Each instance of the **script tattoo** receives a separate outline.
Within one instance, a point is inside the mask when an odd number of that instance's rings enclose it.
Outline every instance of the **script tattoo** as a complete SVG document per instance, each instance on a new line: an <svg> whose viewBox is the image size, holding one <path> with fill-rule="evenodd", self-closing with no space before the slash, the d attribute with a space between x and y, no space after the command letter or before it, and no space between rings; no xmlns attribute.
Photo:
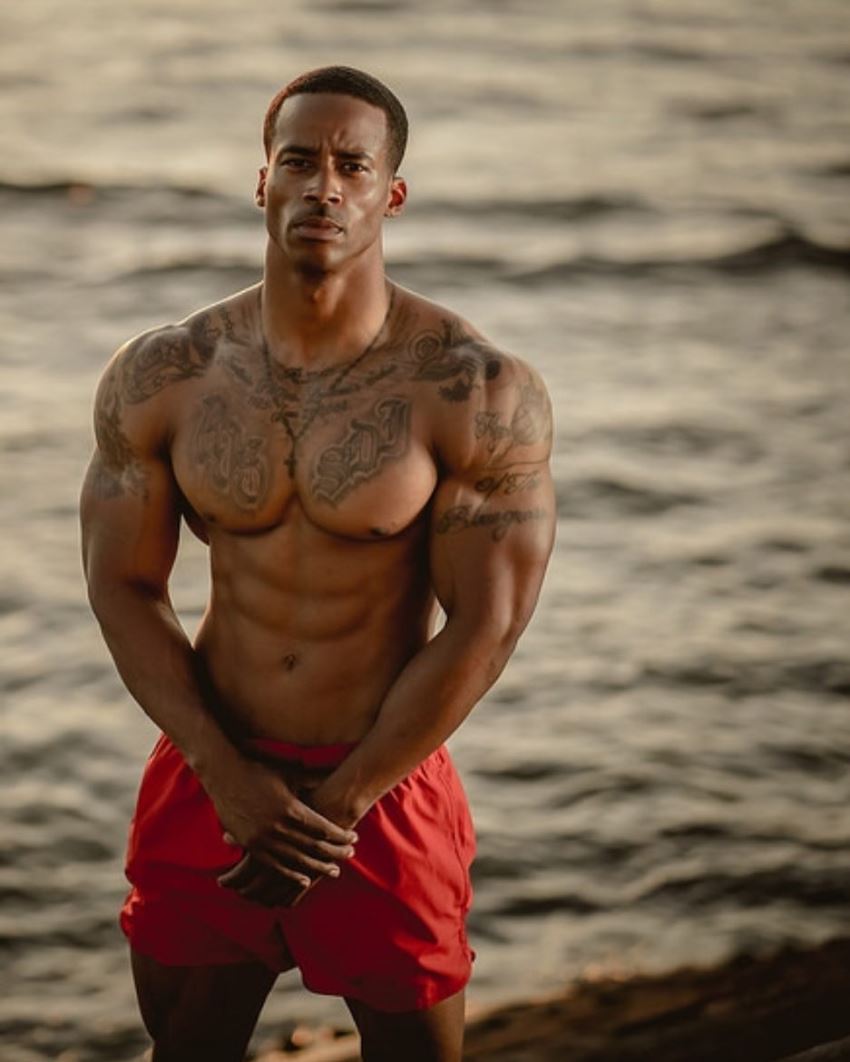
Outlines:
<svg viewBox="0 0 850 1062"><path fill-rule="evenodd" d="M480 374L487 379L494 379L501 370L501 364L491 347L466 334L458 322L442 319L440 330L423 331L408 341L408 351L412 379L440 382L439 392L442 397L451 402L462 402L468 400Z"/></svg>
<svg viewBox="0 0 850 1062"><path fill-rule="evenodd" d="M474 508L470 505L459 505L448 508L440 517L435 527L436 534L446 534L462 532L474 528L484 528L489 530L492 541L499 541L503 539L511 526L519 525L546 518L547 514L545 510L540 508L523 510L499 510L489 511L482 507Z"/></svg>
<svg viewBox="0 0 850 1062"><path fill-rule="evenodd" d="M118 369L114 366L109 371L95 411L95 433L98 450L93 467L93 486L99 497L106 499L119 497L129 492L143 498L147 498L146 474L123 429L121 421L123 407L117 381Z"/></svg>
<svg viewBox="0 0 850 1062"><path fill-rule="evenodd" d="M475 483L475 490L484 495L485 501L490 499L495 494L511 495L523 491L536 489L540 484L542 475L539 470L516 472L506 472L482 478Z"/></svg>
<svg viewBox="0 0 850 1062"><path fill-rule="evenodd" d="M124 370L124 398L131 403L139 403L153 396L170 383L202 375L206 372L222 332L210 311L195 316L188 327L175 327L163 330L154 335L141 337L127 351Z"/></svg>
<svg viewBox="0 0 850 1062"><path fill-rule="evenodd" d="M532 383L521 385L519 392L519 401L508 423L506 423L499 412L478 412L475 419L475 438L484 439L486 447L490 453L506 453L518 445L529 446L545 438L549 430L549 416L544 392Z"/></svg>
<svg viewBox="0 0 850 1062"><path fill-rule="evenodd" d="M267 498L270 485L270 474L265 438L248 434L243 428L238 417L229 409L226 400L220 395L210 395L203 399L203 414L195 435L195 454L209 481L218 493L232 500L241 510L256 511Z"/></svg>
<svg viewBox="0 0 850 1062"><path fill-rule="evenodd" d="M394 397L378 399L366 417L352 419L345 437L322 452L317 459L312 480L313 495L334 505L361 483L373 477L389 461L397 459L406 453L409 445L411 403L405 399Z"/></svg>

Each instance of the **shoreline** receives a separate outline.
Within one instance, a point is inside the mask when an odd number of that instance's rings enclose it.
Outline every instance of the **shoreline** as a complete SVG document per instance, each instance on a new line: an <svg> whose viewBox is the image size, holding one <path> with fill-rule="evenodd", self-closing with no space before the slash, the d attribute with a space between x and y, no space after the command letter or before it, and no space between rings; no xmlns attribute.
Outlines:
<svg viewBox="0 0 850 1062"><path fill-rule="evenodd" d="M578 981L551 995L473 1010L468 1014L464 1059L486 1062L759 1062L850 1059L850 951L849 936L809 948L788 947L761 957L742 956L716 968L685 967L663 974L619 980ZM256 1054L254 1062L359 1062L357 1035L336 1030L298 1027L281 1042L279 1048Z"/></svg>

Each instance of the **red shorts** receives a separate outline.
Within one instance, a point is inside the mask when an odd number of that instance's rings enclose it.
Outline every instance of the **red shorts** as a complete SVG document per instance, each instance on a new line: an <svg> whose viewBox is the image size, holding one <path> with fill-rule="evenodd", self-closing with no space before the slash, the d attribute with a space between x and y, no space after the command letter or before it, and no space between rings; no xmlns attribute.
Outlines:
<svg viewBox="0 0 850 1062"><path fill-rule="evenodd" d="M217 884L217 877L241 859L242 851L224 843L222 827L209 798L175 746L163 735L155 746L144 773L129 839L126 872L132 887L120 914L121 926L134 949L166 965L215 965L260 960L276 972L299 967L304 985L314 992L352 998L385 1012L427 1008L460 990L469 980L473 955L467 943L465 922L472 894L469 872L476 844L464 790L446 749L441 747L373 806L356 827L359 839L353 857L342 864L340 878L322 880L293 908L261 906ZM263 757L307 768L332 768L348 754L352 745L302 746L263 739L252 744Z"/></svg>

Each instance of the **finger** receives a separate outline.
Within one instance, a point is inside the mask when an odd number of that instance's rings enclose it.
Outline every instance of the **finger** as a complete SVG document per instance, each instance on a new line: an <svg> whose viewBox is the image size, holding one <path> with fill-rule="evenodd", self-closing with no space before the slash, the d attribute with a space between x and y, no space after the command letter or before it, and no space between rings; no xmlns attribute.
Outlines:
<svg viewBox="0 0 850 1062"><path fill-rule="evenodd" d="M288 872L288 876L292 876L292 872L306 874L311 879L317 875L338 877L340 873L340 866L334 862L328 862L317 859L288 843L274 845L270 844L263 849L257 852L258 858L282 873Z"/></svg>
<svg viewBox="0 0 850 1062"><path fill-rule="evenodd" d="M279 840L286 844L289 848L305 856L325 863L330 862L343 862L353 857L355 853L354 845L347 844L335 844L318 840L310 835L297 831L285 825L279 825L274 833L274 838L269 843L269 847L276 847L275 840Z"/></svg>
<svg viewBox="0 0 850 1062"><path fill-rule="evenodd" d="M292 898L304 888L302 884L289 880L282 879L278 875L267 872L261 873L250 883L237 891L242 897L265 906L279 906L288 905Z"/></svg>
<svg viewBox="0 0 850 1062"><path fill-rule="evenodd" d="M246 854L244 857L217 878L218 883L229 888L237 888L246 884L253 879L252 861L250 855Z"/></svg>
<svg viewBox="0 0 850 1062"><path fill-rule="evenodd" d="M233 889L240 892L273 873L288 879L300 888L310 883L311 877L283 864L275 865L274 870L270 871L269 867L255 857L248 853L240 862L218 877L217 881L223 887Z"/></svg>
<svg viewBox="0 0 850 1062"><path fill-rule="evenodd" d="M297 828L317 840L329 842L333 844L346 845L356 843L358 838L355 831L341 827L323 816L308 805L296 799L293 804L288 810L288 818L295 823Z"/></svg>

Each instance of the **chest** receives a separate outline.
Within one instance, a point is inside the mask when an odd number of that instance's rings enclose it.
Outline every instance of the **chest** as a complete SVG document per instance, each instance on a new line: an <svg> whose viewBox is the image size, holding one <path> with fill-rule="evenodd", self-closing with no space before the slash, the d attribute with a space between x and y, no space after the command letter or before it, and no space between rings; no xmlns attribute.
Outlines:
<svg viewBox="0 0 850 1062"><path fill-rule="evenodd" d="M436 470L427 445L426 417L411 388L389 378L358 389L320 379L301 383L294 381L260 389L215 376L188 396L179 413L171 454L175 477L189 504L205 522L233 532L251 533L266 530L285 522L292 506L298 504L315 524L334 534L358 538L378 538L397 533L414 521L428 503L436 481Z"/></svg>

